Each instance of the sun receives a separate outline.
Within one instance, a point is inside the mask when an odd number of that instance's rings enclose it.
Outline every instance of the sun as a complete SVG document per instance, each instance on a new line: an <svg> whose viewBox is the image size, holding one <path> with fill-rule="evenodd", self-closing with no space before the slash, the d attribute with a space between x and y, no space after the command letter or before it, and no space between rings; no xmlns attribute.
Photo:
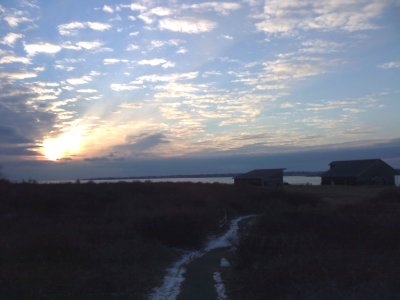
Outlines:
<svg viewBox="0 0 400 300"><path fill-rule="evenodd" d="M71 155L79 153L81 151L81 147L83 140L83 136L81 131L77 130L72 130L72 131L64 133L57 137L46 138L42 144L42 154L49 160L55 161Z"/></svg>

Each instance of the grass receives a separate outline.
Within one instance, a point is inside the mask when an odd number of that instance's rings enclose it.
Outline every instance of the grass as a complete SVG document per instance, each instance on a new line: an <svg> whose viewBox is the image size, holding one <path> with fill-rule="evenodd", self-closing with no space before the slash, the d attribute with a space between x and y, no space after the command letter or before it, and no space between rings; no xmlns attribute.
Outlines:
<svg viewBox="0 0 400 300"><path fill-rule="evenodd" d="M0 299L145 299L153 287L159 286L167 266L181 254L182 249L196 249L205 244L208 236L226 229L220 227L219 221L226 215L231 219L237 216L256 213L263 216L242 234L239 250L235 255L234 268L225 274L231 299L393 299L400 294L399 284L400 262L398 256L400 245L400 202L398 189L383 190L378 188L290 187L271 189L215 184L175 183L104 183L46 184L24 183L12 184L3 180L0 184Z"/></svg>
<svg viewBox="0 0 400 300"><path fill-rule="evenodd" d="M210 234L220 231L219 222L226 214L230 217L260 210L268 204L268 199L282 195L280 191L234 187L219 184L169 183L128 183L44 184L26 183L12 184L2 180L0 187L0 299L142 299L150 292L151 288L159 284L167 265L177 257L180 249L199 248Z"/></svg>
<svg viewBox="0 0 400 300"><path fill-rule="evenodd" d="M400 291L400 258L398 254L400 250L400 188L386 189L357 188L344 194L352 200L344 203L336 198L348 188L343 187L336 189L319 187L317 188L308 188L308 191L331 201L312 206L287 206L277 211L267 211L242 235L240 245L235 258L235 267L227 274L230 299L376 299L399 299Z"/></svg>

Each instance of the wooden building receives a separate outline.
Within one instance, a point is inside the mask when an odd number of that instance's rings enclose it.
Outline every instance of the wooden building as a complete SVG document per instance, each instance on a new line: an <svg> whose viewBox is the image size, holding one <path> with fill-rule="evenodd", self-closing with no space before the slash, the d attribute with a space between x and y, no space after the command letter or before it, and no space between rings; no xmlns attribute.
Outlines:
<svg viewBox="0 0 400 300"><path fill-rule="evenodd" d="M276 186L283 185L283 168L279 169L257 169L234 177L234 181L235 185L246 184L260 186Z"/></svg>
<svg viewBox="0 0 400 300"><path fill-rule="evenodd" d="M380 159L368 159L364 160L334 161L330 163L330 170L321 175L321 185L395 185L395 175L398 174L396 170Z"/></svg>

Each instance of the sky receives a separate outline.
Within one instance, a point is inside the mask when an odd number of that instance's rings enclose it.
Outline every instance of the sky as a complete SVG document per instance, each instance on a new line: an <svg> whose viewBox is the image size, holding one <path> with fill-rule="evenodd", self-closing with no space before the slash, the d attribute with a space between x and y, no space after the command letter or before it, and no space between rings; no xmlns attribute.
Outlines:
<svg viewBox="0 0 400 300"><path fill-rule="evenodd" d="M330 161L341 159L381 158L395 167L400 167L400 0L264 0L216 1L144 0L140 1L64 0L1 0L0 5L0 170L9 179L57 180L94 177L243 172L255 168L281 167L290 170L318 171L327 169Z"/></svg>

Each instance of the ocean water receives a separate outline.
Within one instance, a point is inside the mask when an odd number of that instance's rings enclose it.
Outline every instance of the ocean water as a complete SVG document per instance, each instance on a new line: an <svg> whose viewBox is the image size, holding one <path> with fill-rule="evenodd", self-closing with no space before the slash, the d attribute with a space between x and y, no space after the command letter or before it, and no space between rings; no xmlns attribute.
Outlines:
<svg viewBox="0 0 400 300"><path fill-rule="evenodd" d="M234 182L233 177L207 177L203 178L203 177L188 178L165 178L143 179L123 179L101 180L92 180L97 183L104 182L114 182L123 181L130 182L137 181L144 182L148 181L153 182L183 182L206 183L214 183L233 184ZM320 185L321 181L321 177L317 176L310 177L306 176L284 176L284 182L294 185ZM83 179L81 182L85 182Z"/></svg>
<svg viewBox="0 0 400 300"><path fill-rule="evenodd" d="M233 177L207 177L205 178L201 177L196 178L165 178L143 179L119 179L97 180L81 180L80 182L84 183L90 181L98 183L105 182L118 182L122 181L127 182L133 182L135 181L144 182L148 181L153 182L183 182L206 183L214 183L233 184L234 182ZM285 182L291 185L321 185L321 176L284 176L284 182ZM44 181L41 183L52 183L71 182L75 182L75 180L63 180L61 181ZM395 180L396 186L400 186L400 176L396 176Z"/></svg>

